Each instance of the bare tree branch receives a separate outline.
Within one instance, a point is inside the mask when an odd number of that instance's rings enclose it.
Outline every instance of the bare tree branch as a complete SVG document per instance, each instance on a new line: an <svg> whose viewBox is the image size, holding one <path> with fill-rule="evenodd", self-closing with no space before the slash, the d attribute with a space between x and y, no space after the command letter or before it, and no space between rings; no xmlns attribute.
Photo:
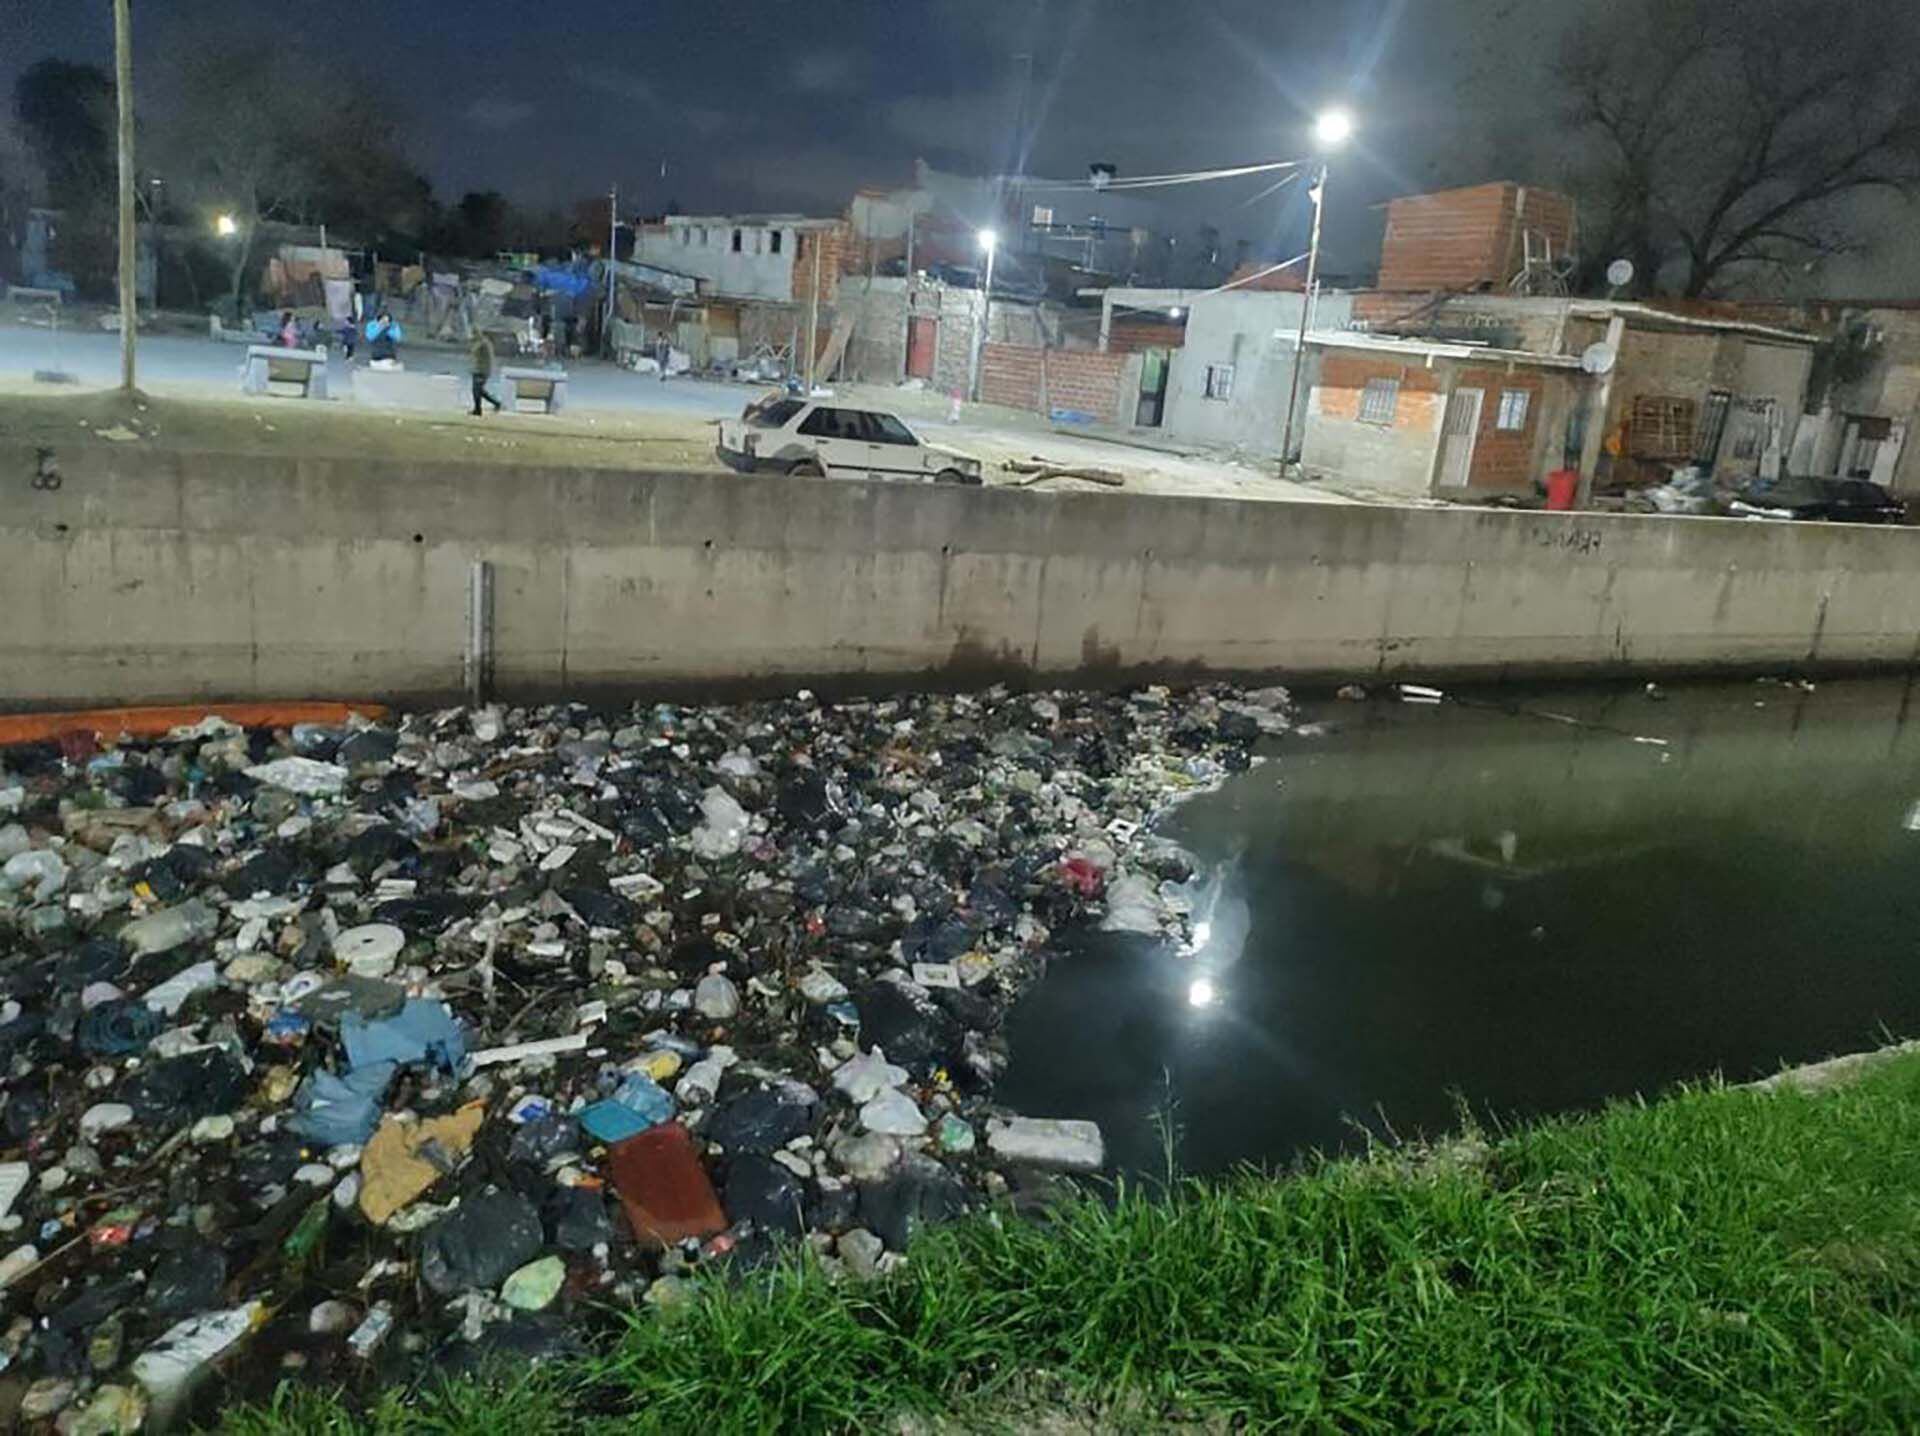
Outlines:
<svg viewBox="0 0 1920 1436"><path fill-rule="evenodd" d="M1812 28L1806 8L1789 0L1613 0L1575 33L1555 73L1568 95L1568 135L1592 159L1589 171L1575 181L1588 231L1635 260L1649 286L1666 279L1688 295L1704 294L1755 270L1792 268L1858 246L1847 226L1851 200L1876 190L1920 190L1920 100L1916 100L1914 53L1920 53L1920 21L1909 6L1891 9L1854 0L1823 5Z"/></svg>

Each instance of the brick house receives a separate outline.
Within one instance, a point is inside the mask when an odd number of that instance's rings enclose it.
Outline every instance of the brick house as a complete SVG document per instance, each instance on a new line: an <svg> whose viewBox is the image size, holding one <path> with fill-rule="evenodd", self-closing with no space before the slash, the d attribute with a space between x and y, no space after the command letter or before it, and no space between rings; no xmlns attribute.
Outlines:
<svg viewBox="0 0 1920 1436"><path fill-rule="evenodd" d="M1586 387L1577 357L1353 332L1313 332L1307 336L1308 349L1319 356L1318 370L1308 394L1301 463L1307 475L1338 477L1411 494L1443 494L1451 490L1526 490L1548 470L1573 465L1566 454L1567 418Z"/></svg>

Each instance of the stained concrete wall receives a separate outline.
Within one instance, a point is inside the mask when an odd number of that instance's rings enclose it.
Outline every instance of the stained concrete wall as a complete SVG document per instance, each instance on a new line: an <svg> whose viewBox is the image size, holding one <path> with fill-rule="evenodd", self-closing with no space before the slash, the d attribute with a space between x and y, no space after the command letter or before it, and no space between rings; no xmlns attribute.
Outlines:
<svg viewBox="0 0 1920 1436"><path fill-rule="evenodd" d="M1920 630L1920 532L1734 521L1055 494L730 476L143 454L105 446L61 452L59 489L34 489L32 449L0 446L0 699L8 707L186 699L336 695L441 700L461 691L471 563L493 565L495 674L505 695L604 696L650 690L982 681L1044 674L1097 682L1150 673L1501 675L1912 663Z"/></svg>
<svg viewBox="0 0 1920 1436"><path fill-rule="evenodd" d="M1434 485L1443 427L1445 399L1442 367L1414 363L1397 355L1323 350L1314 377L1305 394L1301 462L1304 473L1315 477L1330 476L1408 495L1427 495ZM1399 388L1389 422L1359 418L1367 383L1376 378L1397 380Z"/></svg>
<svg viewBox="0 0 1920 1436"><path fill-rule="evenodd" d="M1282 442L1293 381L1296 337L1304 295L1288 292L1231 291L1194 298L1187 310L1185 344L1171 355L1163 431L1174 438L1236 446L1254 454L1278 455ZM1314 307L1312 322L1318 328L1344 329L1351 315L1351 295L1330 290L1322 292ZM1218 364L1234 366L1229 398L1207 398L1207 369ZM1307 386L1302 383L1301 402L1304 406Z"/></svg>
<svg viewBox="0 0 1920 1436"><path fill-rule="evenodd" d="M719 295L784 301L795 297L794 264L798 247L796 230L789 224L743 221L722 216L694 217L673 216L661 225L643 226L638 233L633 260L698 278ZM740 236L740 249L734 249L734 235Z"/></svg>

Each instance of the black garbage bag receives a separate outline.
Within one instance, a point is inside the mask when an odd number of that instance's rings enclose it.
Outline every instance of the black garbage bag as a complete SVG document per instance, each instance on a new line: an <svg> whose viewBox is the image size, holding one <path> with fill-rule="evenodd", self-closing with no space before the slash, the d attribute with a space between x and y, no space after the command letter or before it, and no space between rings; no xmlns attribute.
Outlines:
<svg viewBox="0 0 1920 1436"><path fill-rule="evenodd" d="M799 1177L768 1157L755 1153L744 1153L729 1164L724 1183L723 1202L728 1217L735 1222L750 1221L763 1232L798 1237L808 1228L806 1193Z"/></svg>
<svg viewBox="0 0 1920 1436"><path fill-rule="evenodd" d="M890 1250L905 1251L914 1234L928 1225L956 1219L970 1207L969 1191L952 1172L936 1160L919 1153L909 1153L897 1169L879 1182L863 1184L860 1189L860 1213L863 1224L879 1236Z"/></svg>
<svg viewBox="0 0 1920 1436"><path fill-rule="evenodd" d="M443 1296L475 1288L495 1288L508 1274L538 1256L545 1240L540 1217L532 1203L516 1192L491 1189L463 1200L459 1208L429 1227L422 1241L420 1272L428 1287Z"/></svg>
<svg viewBox="0 0 1920 1436"><path fill-rule="evenodd" d="M731 1153L764 1153L779 1149L797 1137L811 1132L820 1117L819 1100L797 1083L757 1088L738 1096L719 1109L707 1129L707 1137Z"/></svg>
<svg viewBox="0 0 1920 1436"><path fill-rule="evenodd" d="M244 1103L249 1089L248 1075L237 1059L220 1049L206 1049L144 1066L133 1078L124 1098L140 1121L168 1133L184 1122L236 1110Z"/></svg>

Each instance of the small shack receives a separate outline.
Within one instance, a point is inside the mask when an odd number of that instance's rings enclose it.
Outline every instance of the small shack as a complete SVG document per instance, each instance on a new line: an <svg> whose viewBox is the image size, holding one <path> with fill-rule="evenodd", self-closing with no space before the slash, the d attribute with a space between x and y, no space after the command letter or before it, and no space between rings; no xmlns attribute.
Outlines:
<svg viewBox="0 0 1920 1436"><path fill-rule="evenodd" d="M1527 490L1553 469L1578 464L1577 434L1571 429L1584 379L1576 356L1356 332L1315 331L1305 341L1320 360L1307 402L1301 465L1309 475L1339 477L1412 494L1442 494L1451 489Z"/></svg>

